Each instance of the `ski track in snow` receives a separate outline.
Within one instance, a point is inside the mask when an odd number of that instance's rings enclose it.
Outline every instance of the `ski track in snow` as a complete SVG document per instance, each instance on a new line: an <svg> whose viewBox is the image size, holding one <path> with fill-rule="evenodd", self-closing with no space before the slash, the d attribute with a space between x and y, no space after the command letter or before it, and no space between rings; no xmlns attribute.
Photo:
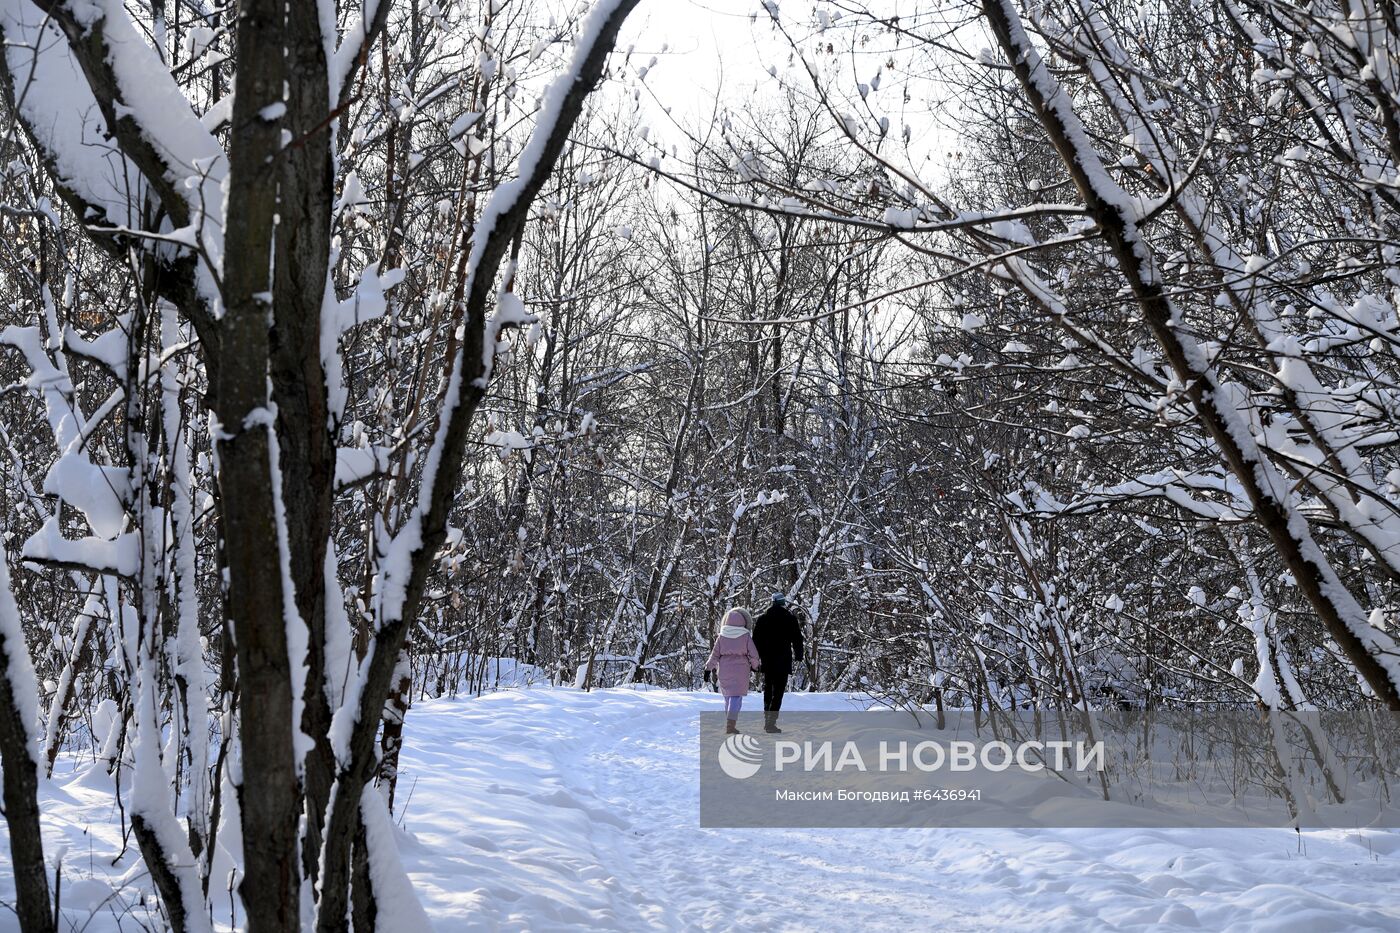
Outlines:
<svg viewBox="0 0 1400 933"><path fill-rule="evenodd" d="M535 687L465 699L425 701L410 712L397 802L402 859L438 931L678 930L1021 930L1400 931L1400 831L1311 832L1298 839L1291 830L705 829L699 826L697 743L699 712L720 708L716 694L636 689L581 691ZM49 859L63 852L63 930L149 929L150 912L139 900L149 881L132 846L113 867L122 840L105 773L74 772L44 785L44 825ZM859 709L858 700L835 694L789 694L791 709ZM0 901L14 902L7 840L0 822ZM16 929L14 913L0 907L0 932ZM386 929L415 933L389 916ZM226 907L217 927L229 929Z"/></svg>

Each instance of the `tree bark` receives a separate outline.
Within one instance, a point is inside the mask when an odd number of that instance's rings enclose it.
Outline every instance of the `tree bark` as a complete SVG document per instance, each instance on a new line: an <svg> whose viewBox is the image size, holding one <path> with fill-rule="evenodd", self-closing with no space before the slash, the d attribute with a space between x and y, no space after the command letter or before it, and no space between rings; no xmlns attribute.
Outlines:
<svg viewBox="0 0 1400 933"><path fill-rule="evenodd" d="M223 505L228 607L237 654L241 696L239 727L244 765L238 787L246 868L240 887L250 933L291 933L298 929L299 869L296 857L301 795L294 759L292 679L288 648L287 595L283 586L274 477L272 413L269 408L269 325L273 285L272 264L282 126L274 105L283 103L285 75L283 6L273 0L249 0L240 6L237 30L238 57L229 161L221 352L223 356L215 396L220 489Z"/></svg>
<svg viewBox="0 0 1400 933"><path fill-rule="evenodd" d="M0 541L0 765L3 769L3 798L17 898L17 914L21 929L29 933L53 933L55 925L45 865L37 799L39 760L34 723L27 721L26 705L37 710L37 687L11 589L5 548ZM26 691L32 700L28 705L20 701L18 691ZM16 677L28 678L28 684L14 684Z"/></svg>
<svg viewBox="0 0 1400 933"><path fill-rule="evenodd" d="M20 928L28 933L51 933L55 928L44 858L37 797L38 769L31 755L26 727L18 712L8 676L0 675L0 762L4 770L3 796L17 899L17 912ZM8 669L10 645L0 646L0 671Z"/></svg>
<svg viewBox="0 0 1400 933"><path fill-rule="evenodd" d="M276 420L290 572L298 616L307 629L307 667L300 727L314 742L305 765L306 822L303 869L313 879L319 859L322 826L335 766L328 736L331 712L325 686L326 598L325 558L330 536L335 447L321 348L322 312L330 286L328 278L333 200L335 190L328 67L317 4L295 2L286 6L287 113L283 125L292 140L279 154L278 211L288 222L277 225L269 370Z"/></svg>

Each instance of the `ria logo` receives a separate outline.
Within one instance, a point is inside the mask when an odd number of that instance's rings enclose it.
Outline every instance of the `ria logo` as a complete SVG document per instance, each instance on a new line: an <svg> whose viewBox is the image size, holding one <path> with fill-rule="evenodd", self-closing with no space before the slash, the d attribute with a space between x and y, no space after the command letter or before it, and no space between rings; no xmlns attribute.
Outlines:
<svg viewBox="0 0 1400 933"><path fill-rule="evenodd" d="M718 763L726 775L735 779L747 779L757 773L760 769L763 757L762 745L756 738L747 734L733 734L728 736L718 749L717 755Z"/></svg>

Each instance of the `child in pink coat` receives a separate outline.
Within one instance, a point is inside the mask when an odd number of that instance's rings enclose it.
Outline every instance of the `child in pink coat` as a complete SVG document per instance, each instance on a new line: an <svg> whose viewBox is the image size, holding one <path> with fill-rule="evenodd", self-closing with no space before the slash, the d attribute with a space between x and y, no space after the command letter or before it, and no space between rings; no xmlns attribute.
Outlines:
<svg viewBox="0 0 1400 933"><path fill-rule="evenodd" d="M717 671L720 691L724 698L727 717L726 734L738 733L737 720L743 697L747 694L750 672L760 670L760 659L751 635L751 619L746 609L734 608L727 612L714 646L705 666L706 671Z"/></svg>

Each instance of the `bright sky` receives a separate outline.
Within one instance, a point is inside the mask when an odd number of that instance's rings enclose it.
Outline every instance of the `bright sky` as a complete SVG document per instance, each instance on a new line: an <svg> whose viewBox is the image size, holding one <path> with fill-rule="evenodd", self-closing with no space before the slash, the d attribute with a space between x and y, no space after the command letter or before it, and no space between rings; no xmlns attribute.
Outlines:
<svg viewBox="0 0 1400 933"><path fill-rule="evenodd" d="M644 64L654 55L659 61L648 73L646 83L679 120L694 124L697 117L708 116L718 95L728 102L739 101L756 92L773 94L777 87L765 70L770 64L786 62L787 48L774 38L773 27L759 0L644 0L629 20L620 47L635 43L633 63ZM790 2L783 7L784 15L796 14L807 4Z"/></svg>
<svg viewBox="0 0 1400 933"><path fill-rule="evenodd" d="M626 25L619 49L632 48L631 66L634 71L656 57L656 63L646 74L645 85L663 105L671 108L671 117L694 131L709 125L716 99L730 110L741 110L751 101L774 99L780 92L780 82L768 72L770 67L800 88L808 88L806 75L793 64L789 42L777 32L761 0L643 0ZM914 143L909 155L929 181L936 169L922 161L936 150L956 148L957 96L926 80L890 75L883 93L869 97L872 108L890 118L892 137L899 136L904 121L911 123ZM779 8L785 25L795 37L811 36L819 9L833 10L818 0L780 0ZM880 68L881 42L864 49L858 61L842 56L838 65L843 92L853 92L857 81L868 81ZM641 103L645 121L660 138L678 143L677 135L644 91ZM876 0L871 5L883 15L905 13L928 16L927 0ZM902 107L897 98L901 90L914 92L914 103ZM837 46L850 41L849 34L835 33Z"/></svg>

